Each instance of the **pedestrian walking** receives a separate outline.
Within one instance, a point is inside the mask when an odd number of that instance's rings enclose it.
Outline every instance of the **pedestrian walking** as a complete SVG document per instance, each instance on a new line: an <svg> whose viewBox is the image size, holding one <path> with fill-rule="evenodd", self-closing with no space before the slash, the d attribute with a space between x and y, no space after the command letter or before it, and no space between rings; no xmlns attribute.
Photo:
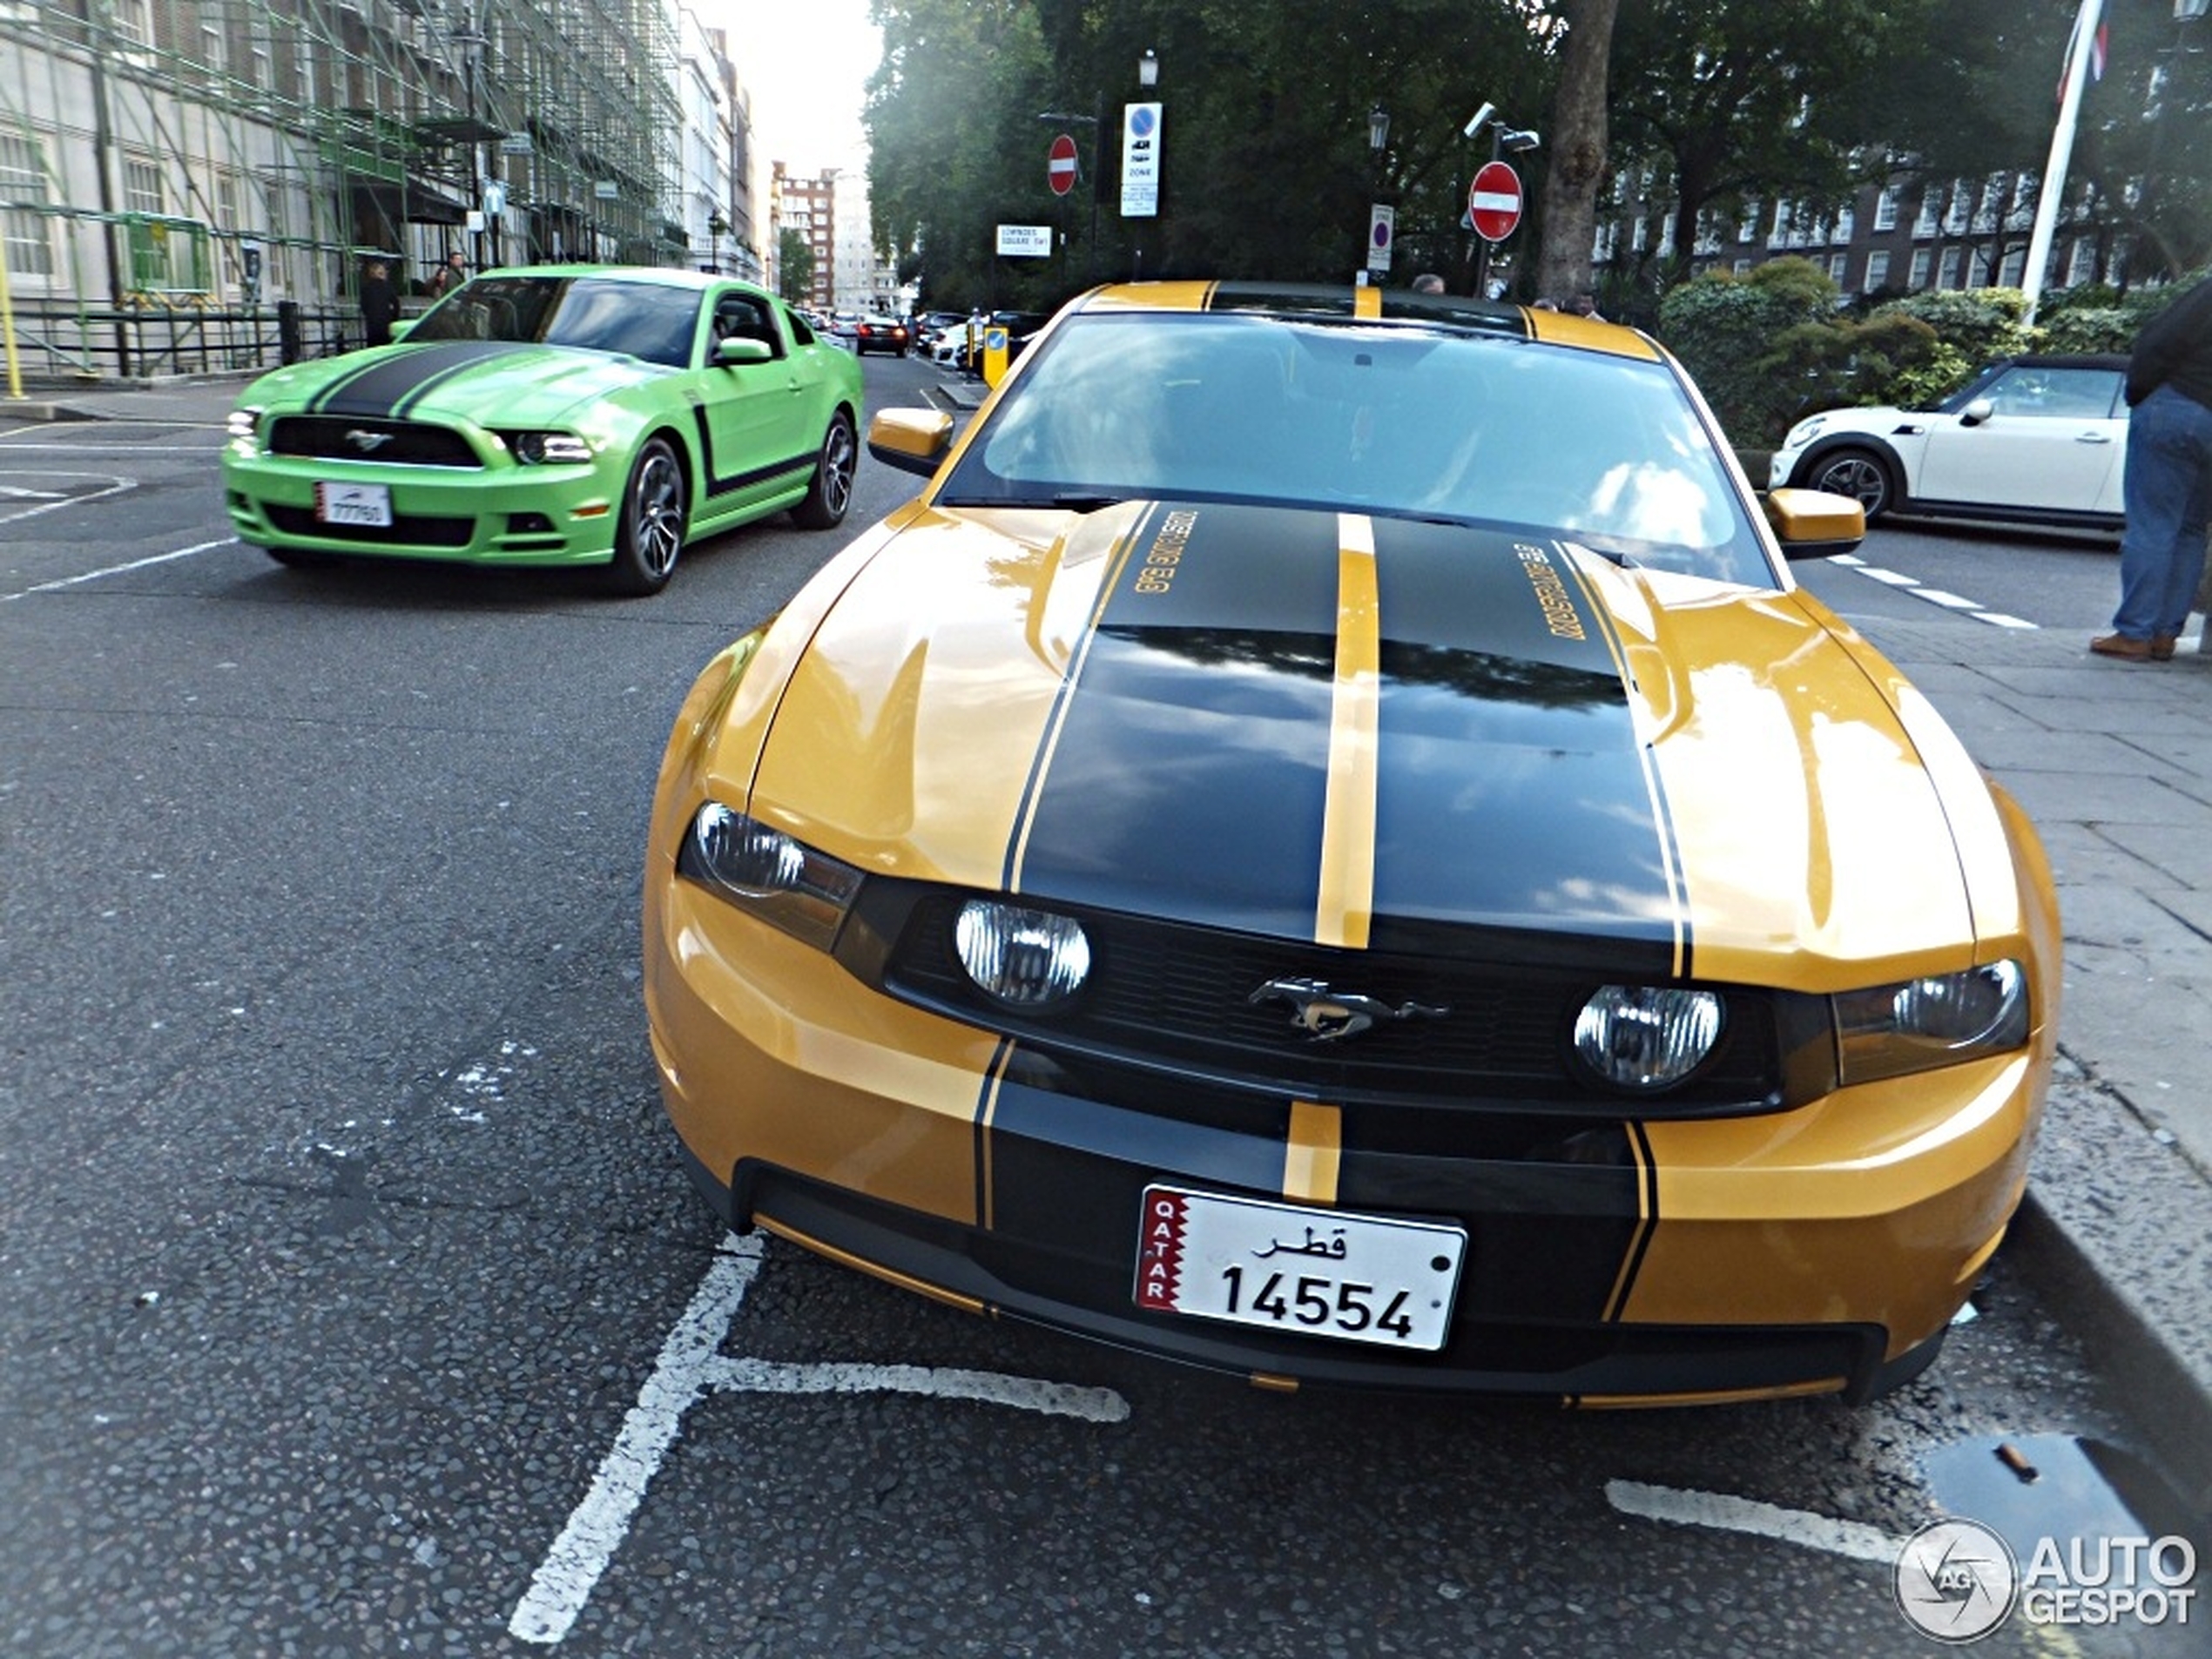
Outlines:
<svg viewBox="0 0 2212 1659"><path fill-rule="evenodd" d="M2208 519L2212 517L2212 279L2205 279L2142 327L2129 359L2125 395L2131 410L2124 455L2123 502L2125 523L2120 560L2121 597L2108 633L2091 640L2092 652L2128 661L2168 661L2189 613L2206 563Z"/></svg>
<svg viewBox="0 0 2212 1659"><path fill-rule="evenodd" d="M360 291L360 306L366 346L374 347L391 343L391 329L399 310L397 292L383 260L370 260L365 267Z"/></svg>

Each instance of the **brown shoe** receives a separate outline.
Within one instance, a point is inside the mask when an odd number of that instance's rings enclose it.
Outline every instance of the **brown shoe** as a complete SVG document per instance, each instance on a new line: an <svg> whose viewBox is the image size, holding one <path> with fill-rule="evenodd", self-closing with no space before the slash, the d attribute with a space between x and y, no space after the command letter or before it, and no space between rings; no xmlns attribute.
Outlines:
<svg viewBox="0 0 2212 1659"><path fill-rule="evenodd" d="M2171 635L2154 635L2149 643L2149 654L2152 660L2161 662L2170 661L2175 654L2177 637Z"/></svg>
<svg viewBox="0 0 2212 1659"><path fill-rule="evenodd" d="M2093 638L2088 648L2094 653L2130 661L2148 661L2154 658L2155 647L2150 640L2134 638L2114 633Z"/></svg>

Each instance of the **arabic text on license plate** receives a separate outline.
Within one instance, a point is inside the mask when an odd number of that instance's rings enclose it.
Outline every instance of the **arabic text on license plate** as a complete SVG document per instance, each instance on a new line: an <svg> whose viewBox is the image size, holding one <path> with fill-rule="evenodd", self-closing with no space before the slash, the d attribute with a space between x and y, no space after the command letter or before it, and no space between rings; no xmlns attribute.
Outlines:
<svg viewBox="0 0 2212 1659"><path fill-rule="evenodd" d="M1372 1216L1152 1186L1143 1194L1135 1300L1143 1308L1399 1348L1433 1352L1444 1345L1467 1238L1459 1226Z"/></svg>
<svg viewBox="0 0 2212 1659"><path fill-rule="evenodd" d="M315 486L316 517L320 522L336 524L382 528L392 526L393 519L389 487L384 485L341 483L318 482Z"/></svg>

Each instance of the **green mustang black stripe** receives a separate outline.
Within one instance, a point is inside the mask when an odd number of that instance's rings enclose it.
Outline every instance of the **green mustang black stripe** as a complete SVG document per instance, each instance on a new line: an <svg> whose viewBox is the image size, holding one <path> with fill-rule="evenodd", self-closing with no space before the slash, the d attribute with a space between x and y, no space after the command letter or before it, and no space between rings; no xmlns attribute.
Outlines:
<svg viewBox="0 0 2212 1659"><path fill-rule="evenodd" d="M708 481L704 494L707 499L746 489L772 478L813 468L817 456L811 451L733 475L723 475L717 473L712 440L706 412L703 406L694 405L693 413L703 472Z"/></svg>
<svg viewBox="0 0 2212 1659"><path fill-rule="evenodd" d="M314 413L363 416L395 416L437 384L488 359L538 350L535 346L499 341L467 341L434 344L374 354L358 372L347 374L322 391L309 406Z"/></svg>

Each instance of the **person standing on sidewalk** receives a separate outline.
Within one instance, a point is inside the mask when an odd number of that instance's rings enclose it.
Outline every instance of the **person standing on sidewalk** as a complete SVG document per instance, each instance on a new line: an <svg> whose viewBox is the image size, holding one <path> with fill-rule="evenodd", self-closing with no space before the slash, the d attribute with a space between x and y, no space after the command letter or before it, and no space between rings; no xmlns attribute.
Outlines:
<svg viewBox="0 0 2212 1659"><path fill-rule="evenodd" d="M2125 392L2131 412L2124 455L2123 502L2125 525L2121 551L2121 597L2109 632L2091 640L2092 652L2129 661L2168 661L2194 602L2206 562L2208 520L2212 518L2212 279L2205 280L2172 303L2141 329L2130 358Z"/></svg>
<svg viewBox="0 0 2212 1659"><path fill-rule="evenodd" d="M392 325L397 317L399 307L397 293L383 260L371 260L366 266L360 290L360 303L366 345L372 347L390 344Z"/></svg>

